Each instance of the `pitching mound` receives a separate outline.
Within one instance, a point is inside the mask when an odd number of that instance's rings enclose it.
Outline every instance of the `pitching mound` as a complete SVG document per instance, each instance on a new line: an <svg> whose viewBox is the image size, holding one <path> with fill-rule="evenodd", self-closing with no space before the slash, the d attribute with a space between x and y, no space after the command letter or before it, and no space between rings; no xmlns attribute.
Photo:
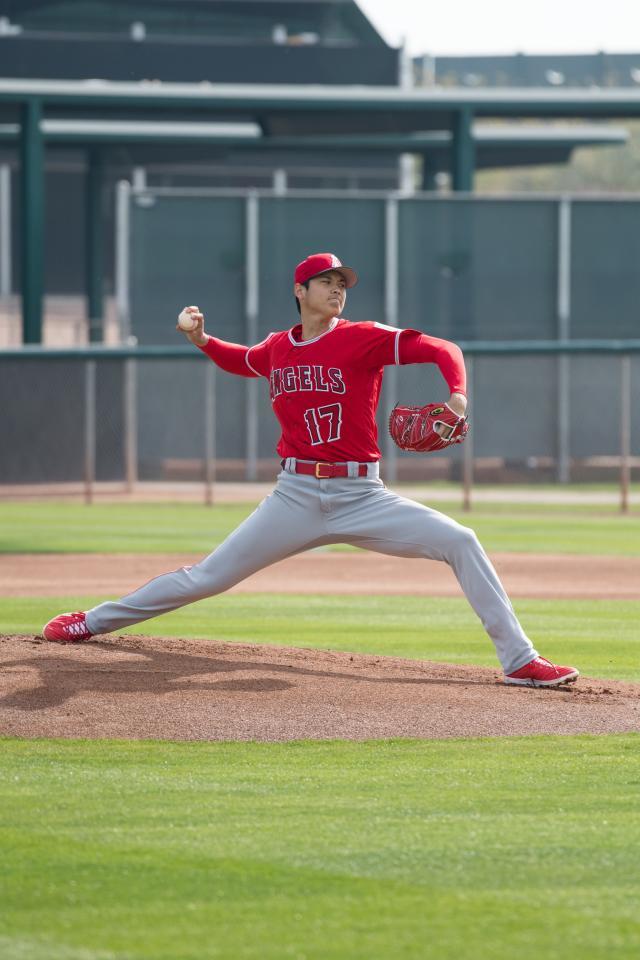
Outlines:
<svg viewBox="0 0 640 960"><path fill-rule="evenodd" d="M498 670L325 651L123 635L78 645L58 645L30 636L1 636L0 641L0 734L27 737L285 741L295 739L441 738L496 735L606 733L640 730L640 684L581 679L574 685L556 690L504 687Z"/></svg>

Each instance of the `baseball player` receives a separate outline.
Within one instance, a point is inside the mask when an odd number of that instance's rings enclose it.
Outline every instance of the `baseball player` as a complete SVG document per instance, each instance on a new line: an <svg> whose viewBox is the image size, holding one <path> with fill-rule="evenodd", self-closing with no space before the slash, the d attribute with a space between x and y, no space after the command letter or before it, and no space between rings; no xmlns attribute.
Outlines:
<svg viewBox="0 0 640 960"><path fill-rule="evenodd" d="M458 346L413 329L399 329L373 322L350 322L342 317L347 289L357 284L356 272L330 253L308 255L295 269L293 289L301 322L287 330L272 333L259 344L248 347L223 341L204 333L204 317L197 306L187 307L196 324L185 336L223 370L245 377L264 377L269 381L271 404L283 432L277 447L282 466L275 489L221 545L197 564L161 575L119 600L104 602L89 611L61 614L44 625L43 634L48 641L76 642L132 625L221 592L268 565L314 547L340 542L390 555L441 560L450 564L465 594L495 646L507 683L551 688L577 679L577 669L555 665L538 655L519 622L494 569L473 531L439 512L390 492L379 479L379 458L375 417L385 365L435 362L451 392L448 402L435 407L437 419L416 419L422 436L428 426L445 444L450 436L463 440L466 429L465 366Z"/></svg>

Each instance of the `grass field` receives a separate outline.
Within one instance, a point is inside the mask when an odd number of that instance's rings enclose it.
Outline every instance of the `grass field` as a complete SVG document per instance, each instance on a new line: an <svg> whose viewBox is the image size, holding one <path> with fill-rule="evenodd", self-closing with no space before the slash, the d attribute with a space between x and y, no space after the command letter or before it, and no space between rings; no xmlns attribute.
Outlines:
<svg viewBox="0 0 640 960"><path fill-rule="evenodd" d="M640 946L637 855L639 841L640 736L627 736L423 742L244 744L0 741L0 819L2 839L0 946L4 960L206 960L280 960L291 957L313 960L388 960L392 958L563 960L606 960L637 957Z"/></svg>
<svg viewBox="0 0 640 960"><path fill-rule="evenodd" d="M282 744L0 740L0 955L3 960L371 960L615 960L636 957L640 949L638 846L640 839L640 734L598 737L545 737L441 741L303 742ZM464 598L255 595L218 596L141 625L137 632L356 651L497 666L491 645ZM250 504L206 509L196 505L42 504L0 504L0 552L207 552L251 510ZM640 680L640 602L608 602L520 600L515 610L543 654L577 663L585 675ZM638 555L640 551L640 517L620 518L614 512L485 506L469 517L441 507L475 528L489 550ZM83 609L99 601L96 597L0 598L1 631L33 634L60 609Z"/></svg>
<svg viewBox="0 0 640 960"><path fill-rule="evenodd" d="M126 632L339 650L498 667L493 647L465 598L376 597L336 595L244 594L218 596L121 632ZM567 601L519 600L515 607L524 627L542 653L552 659L577 663L585 675L640 681L640 601ZM43 624L60 610L87 609L101 601L94 597L69 596L57 598L0 598L0 621L2 633L39 634Z"/></svg>
<svg viewBox="0 0 640 960"><path fill-rule="evenodd" d="M148 503L144 504L37 503L0 503L0 553L59 552L153 553L176 552L207 554L253 510L254 504L231 504L209 508L196 504ZM435 504L436 508L473 527L487 551L562 553L584 553L608 555L640 555L640 513L624 517L605 507L521 505L483 504L469 514L462 513L457 504Z"/></svg>

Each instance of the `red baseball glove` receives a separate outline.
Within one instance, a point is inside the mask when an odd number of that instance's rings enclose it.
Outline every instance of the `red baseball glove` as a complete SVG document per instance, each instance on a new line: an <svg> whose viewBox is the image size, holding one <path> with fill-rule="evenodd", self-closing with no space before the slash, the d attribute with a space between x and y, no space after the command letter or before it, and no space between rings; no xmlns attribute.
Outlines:
<svg viewBox="0 0 640 960"><path fill-rule="evenodd" d="M467 418L456 414L446 403L432 403L421 407L396 405L390 416L389 425L389 432L396 445L402 449L419 452L430 452L443 449L449 446L463 441L469 429Z"/></svg>

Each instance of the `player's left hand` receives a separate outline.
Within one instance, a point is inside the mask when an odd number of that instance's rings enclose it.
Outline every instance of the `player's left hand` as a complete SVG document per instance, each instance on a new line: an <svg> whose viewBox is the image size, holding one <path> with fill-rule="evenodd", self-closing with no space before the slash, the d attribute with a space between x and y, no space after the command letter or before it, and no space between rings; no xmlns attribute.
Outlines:
<svg viewBox="0 0 640 960"><path fill-rule="evenodd" d="M467 404L467 398L463 393L453 392L447 402L447 406L459 416L463 416L466 414Z"/></svg>
<svg viewBox="0 0 640 960"><path fill-rule="evenodd" d="M392 412L389 421L389 431L394 441L401 449L419 452L429 452L443 449L450 445L461 442L465 439L469 427L465 415L459 413L448 404L431 403L422 407L397 405ZM456 395L463 398L466 409L466 398ZM459 401L456 405L459 409L461 405Z"/></svg>
<svg viewBox="0 0 640 960"><path fill-rule="evenodd" d="M450 398L447 402L447 406L455 414L460 417L466 417L467 399L464 394L455 392L451 394ZM434 431L440 436L446 439L449 439L454 428L448 424L443 422L439 422L434 425Z"/></svg>

